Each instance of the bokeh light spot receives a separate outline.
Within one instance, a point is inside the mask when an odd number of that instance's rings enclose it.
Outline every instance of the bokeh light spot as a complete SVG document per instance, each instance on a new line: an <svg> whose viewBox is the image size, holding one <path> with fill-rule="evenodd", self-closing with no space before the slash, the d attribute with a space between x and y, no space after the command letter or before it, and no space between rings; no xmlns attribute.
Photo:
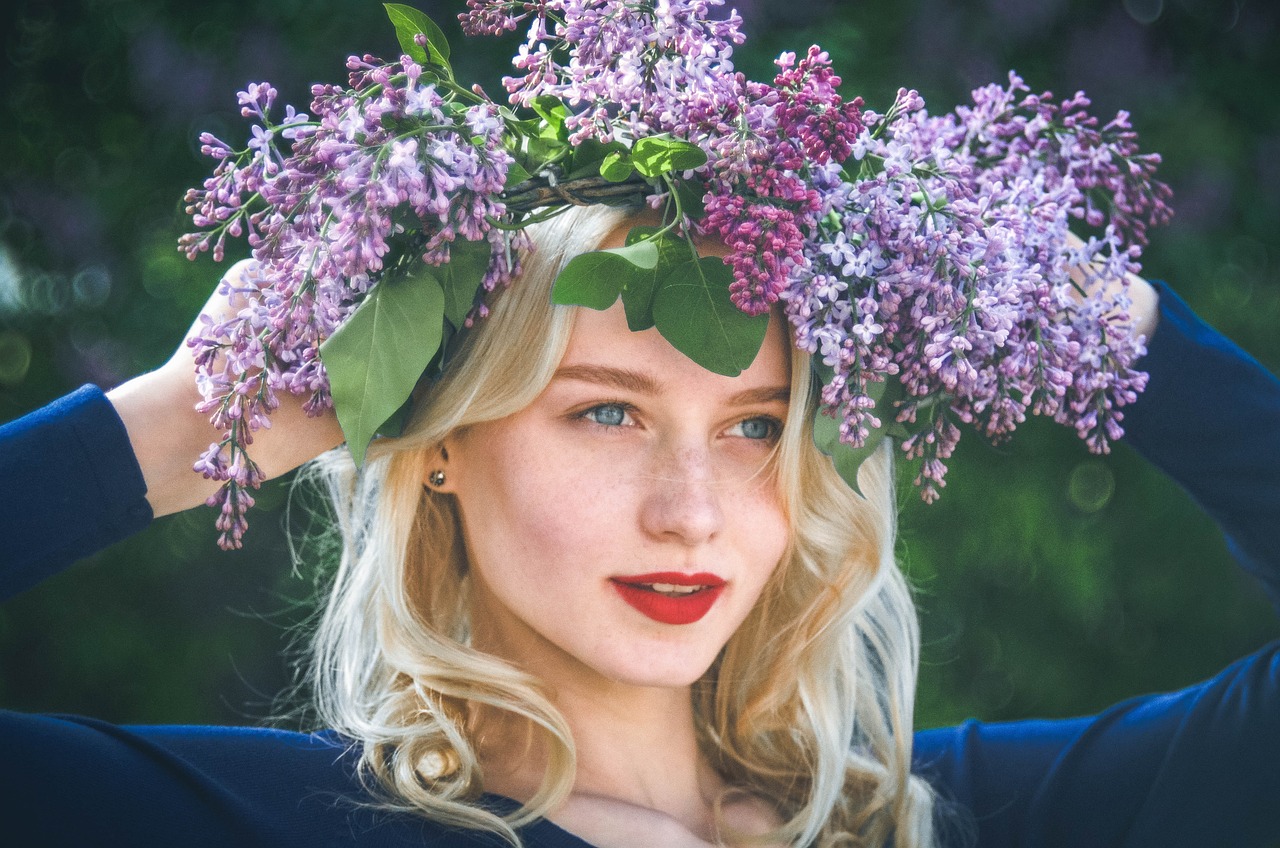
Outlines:
<svg viewBox="0 0 1280 848"><path fill-rule="evenodd" d="M0 244L0 316L6 313L15 314L23 311L25 299L23 295L24 286L21 271L14 259L7 245Z"/></svg>
<svg viewBox="0 0 1280 848"><path fill-rule="evenodd" d="M1123 0L1123 5L1127 13L1136 21L1142 24L1147 25L1154 23L1162 14L1164 5L1163 0Z"/></svg>
<svg viewBox="0 0 1280 848"><path fill-rule="evenodd" d="M27 311L33 314L49 316L57 316L67 312L71 302L71 292L69 282L65 275L56 272L36 271L25 276L25 304Z"/></svg>
<svg viewBox="0 0 1280 848"><path fill-rule="evenodd" d="M75 275L72 281L72 291L74 300L79 307L87 309L94 309L103 306L110 295L112 284L110 273L103 267L99 265L91 265L80 269Z"/></svg>
<svg viewBox="0 0 1280 848"><path fill-rule="evenodd" d="M24 379L30 367L32 358L32 350L30 342L25 335L14 330L0 331L0 385L16 386Z"/></svg>
<svg viewBox="0 0 1280 848"><path fill-rule="evenodd" d="M1068 483L1068 496L1074 507L1087 514L1095 513L1103 509L1111 500L1115 491L1115 476L1107 464L1097 459L1079 463L1072 471Z"/></svg>

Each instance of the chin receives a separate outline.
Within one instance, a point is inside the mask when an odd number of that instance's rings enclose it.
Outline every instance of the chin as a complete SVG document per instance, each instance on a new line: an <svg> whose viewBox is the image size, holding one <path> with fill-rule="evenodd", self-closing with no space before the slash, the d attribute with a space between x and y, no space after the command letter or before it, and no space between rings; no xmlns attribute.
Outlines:
<svg viewBox="0 0 1280 848"><path fill-rule="evenodd" d="M697 671L656 669L631 670L627 673L618 675L613 678L616 683L630 686L661 689L681 689L688 688L701 679L710 665Z"/></svg>
<svg viewBox="0 0 1280 848"><path fill-rule="evenodd" d="M720 651L703 656L703 651L684 645L665 644L660 646L653 646L642 655L616 659L606 668L597 668L600 673L617 683L634 686L661 688L687 688L702 678L711 666Z"/></svg>

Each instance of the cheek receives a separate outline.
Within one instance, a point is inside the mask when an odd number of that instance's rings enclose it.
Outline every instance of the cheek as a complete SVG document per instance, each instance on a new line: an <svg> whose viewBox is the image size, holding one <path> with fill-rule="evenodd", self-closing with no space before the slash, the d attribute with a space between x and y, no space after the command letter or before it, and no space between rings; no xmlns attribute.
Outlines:
<svg viewBox="0 0 1280 848"><path fill-rule="evenodd" d="M485 463L466 468L466 484L458 493L473 562L487 574L502 571L526 581L544 580L563 569L573 569L576 560L605 557L607 544L618 532L626 510L616 467L596 462L577 451L571 459L544 438L531 445L520 439L508 439L485 454Z"/></svg>
<svg viewBox="0 0 1280 848"><path fill-rule="evenodd" d="M790 530L788 522L779 514L769 530L767 538L760 547L769 552L761 557L764 561L762 582L766 582L779 567L789 547L790 537Z"/></svg>
<svg viewBox="0 0 1280 848"><path fill-rule="evenodd" d="M749 492L726 506L734 517L730 523L742 560L746 563L757 595L778 567L788 548L790 537L790 525L772 482Z"/></svg>

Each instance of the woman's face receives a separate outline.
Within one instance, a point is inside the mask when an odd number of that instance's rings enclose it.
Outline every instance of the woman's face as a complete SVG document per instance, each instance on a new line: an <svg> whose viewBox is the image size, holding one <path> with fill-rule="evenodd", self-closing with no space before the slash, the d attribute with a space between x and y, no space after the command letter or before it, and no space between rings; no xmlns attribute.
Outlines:
<svg viewBox="0 0 1280 848"><path fill-rule="evenodd" d="M630 332L620 303L605 311L580 309L564 359L549 386L529 407L507 418L467 428L447 440L447 489L458 498L474 585L472 619L475 644L551 681L590 673L598 681L650 686L683 686L698 680L750 611L788 544L788 529L769 460L786 415L790 384L789 346L776 316L754 364L736 378L706 372L671 346L656 330Z"/></svg>

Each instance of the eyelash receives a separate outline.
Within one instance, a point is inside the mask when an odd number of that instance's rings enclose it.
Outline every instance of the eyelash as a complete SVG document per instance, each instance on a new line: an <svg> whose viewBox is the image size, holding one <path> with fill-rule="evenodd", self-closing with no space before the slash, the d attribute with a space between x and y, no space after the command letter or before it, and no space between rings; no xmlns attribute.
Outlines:
<svg viewBox="0 0 1280 848"><path fill-rule="evenodd" d="M743 438L748 438L752 441L757 441L771 444L777 441L781 434L783 426L782 421L771 416L762 415L758 415L741 420L735 427L754 421L760 421L764 422L768 425L769 431L765 437L760 439L751 439L744 434Z"/></svg>
<svg viewBox="0 0 1280 848"><path fill-rule="evenodd" d="M616 424L608 424L595 420L594 415L605 409L621 409L625 417L631 417L636 408L629 403L618 401L597 404L578 413L575 417L601 428L610 430L628 426L625 422ZM744 435L742 437L754 442L771 443L776 442L780 435L783 427L783 422L772 416L760 415L746 417L735 424L735 428L750 421L763 421L769 426L769 432L766 437L758 439L752 439Z"/></svg>
<svg viewBox="0 0 1280 848"><path fill-rule="evenodd" d="M616 408L621 409L624 415L628 417L635 413L635 408L630 404L618 401L597 404L577 414L576 418L605 429L616 429L626 424L608 424L595 420L594 414L606 409Z"/></svg>

